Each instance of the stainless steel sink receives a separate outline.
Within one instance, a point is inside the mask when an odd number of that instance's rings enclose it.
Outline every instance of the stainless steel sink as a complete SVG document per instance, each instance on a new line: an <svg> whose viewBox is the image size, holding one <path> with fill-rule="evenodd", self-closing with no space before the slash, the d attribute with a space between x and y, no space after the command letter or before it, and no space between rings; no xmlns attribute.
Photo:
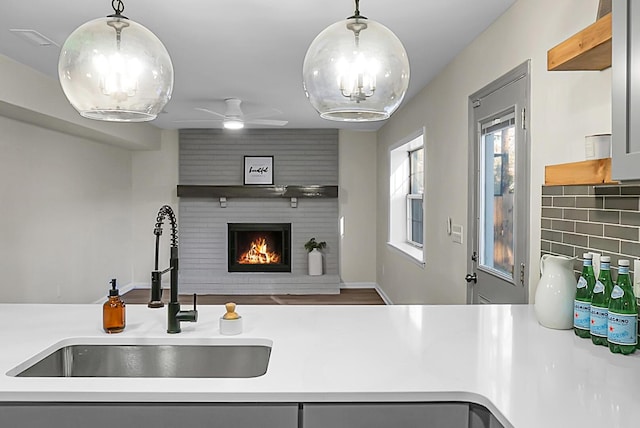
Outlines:
<svg viewBox="0 0 640 428"><path fill-rule="evenodd" d="M23 368L24 364L9 372L9 375L20 377L111 377L146 378L150 377L167 378L244 378L259 377L266 373L272 346L264 345L232 344L216 345L152 344L74 344L61 347L32 364L26 363L29 367Z"/></svg>

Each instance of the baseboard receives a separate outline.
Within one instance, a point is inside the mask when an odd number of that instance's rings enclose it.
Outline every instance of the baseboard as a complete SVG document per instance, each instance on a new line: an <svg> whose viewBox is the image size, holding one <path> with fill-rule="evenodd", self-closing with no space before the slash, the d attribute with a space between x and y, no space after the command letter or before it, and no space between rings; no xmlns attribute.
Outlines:
<svg viewBox="0 0 640 428"><path fill-rule="evenodd" d="M378 284L376 284L375 288L377 292L383 300L384 301L386 305L393 305L393 303L392 301L386 294Z"/></svg>
<svg viewBox="0 0 640 428"><path fill-rule="evenodd" d="M363 289L376 288L378 284L371 282L351 282L347 283L341 282L340 284L340 288L343 289Z"/></svg>
<svg viewBox="0 0 640 428"><path fill-rule="evenodd" d="M380 287L377 283L369 282L352 282L348 283L340 283L340 288L343 289L371 289L371 288L375 289L387 306L388 305L393 305L392 301Z"/></svg>

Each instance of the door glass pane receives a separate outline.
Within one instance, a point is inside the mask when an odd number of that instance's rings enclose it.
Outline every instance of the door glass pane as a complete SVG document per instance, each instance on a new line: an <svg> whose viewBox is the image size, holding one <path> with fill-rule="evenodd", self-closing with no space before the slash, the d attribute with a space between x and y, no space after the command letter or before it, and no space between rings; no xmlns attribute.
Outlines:
<svg viewBox="0 0 640 428"><path fill-rule="evenodd" d="M514 250L514 216L515 192L515 121L512 114L504 118L494 120L482 126L481 150L482 156L480 172L481 199L480 220L480 265L507 279L513 280Z"/></svg>

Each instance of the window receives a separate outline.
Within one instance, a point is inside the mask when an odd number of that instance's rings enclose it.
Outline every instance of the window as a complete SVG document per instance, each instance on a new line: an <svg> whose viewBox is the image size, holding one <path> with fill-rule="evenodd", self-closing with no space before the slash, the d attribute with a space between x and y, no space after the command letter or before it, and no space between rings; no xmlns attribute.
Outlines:
<svg viewBox="0 0 640 428"><path fill-rule="evenodd" d="M389 223L389 245L412 257L417 262L424 263L423 245L424 241L424 210L423 206L425 178L424 161L424 141L423 132L390 149L390 193L389 206L390 210Z"/></svg>
<svg viewBox="0 0 640 428"><path fill-rule="evenodd" d="M480 167L483 186L482 199L478 201L481 208L479 215L479 220L483 226L479 231L479 247L480 265L485 267L495 275L500 275L509 280L513 280L514 258L514 208L516 203L515 196L515 141L516 129L514 111L502 116L481 124L481 131L480 142L482 163Z"/></svg>
<svg viewBox="0 0 640 428"><path fill-rule="evenodd" d="M423 203L424 181L424 164L423 159L424 147L419 148L408 152L409 162L409 191L407 195L407 242L418 247L423 247Z"/></svg>

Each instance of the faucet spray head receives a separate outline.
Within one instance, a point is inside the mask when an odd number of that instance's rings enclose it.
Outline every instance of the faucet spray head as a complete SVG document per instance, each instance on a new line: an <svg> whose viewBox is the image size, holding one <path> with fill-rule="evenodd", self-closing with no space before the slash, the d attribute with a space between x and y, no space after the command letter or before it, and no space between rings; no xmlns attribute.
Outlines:
<svg viewBox="0 0 640 428"><path fill-rule="evenodd" d="M160 209L158 213L154 230L154 234L158 237L162 235L162 228L165 218L168 217L170 222L171 230L171 247L177 247L178 243L177 221L174 213L172 209L169 205L163 205Z"/></svg>

